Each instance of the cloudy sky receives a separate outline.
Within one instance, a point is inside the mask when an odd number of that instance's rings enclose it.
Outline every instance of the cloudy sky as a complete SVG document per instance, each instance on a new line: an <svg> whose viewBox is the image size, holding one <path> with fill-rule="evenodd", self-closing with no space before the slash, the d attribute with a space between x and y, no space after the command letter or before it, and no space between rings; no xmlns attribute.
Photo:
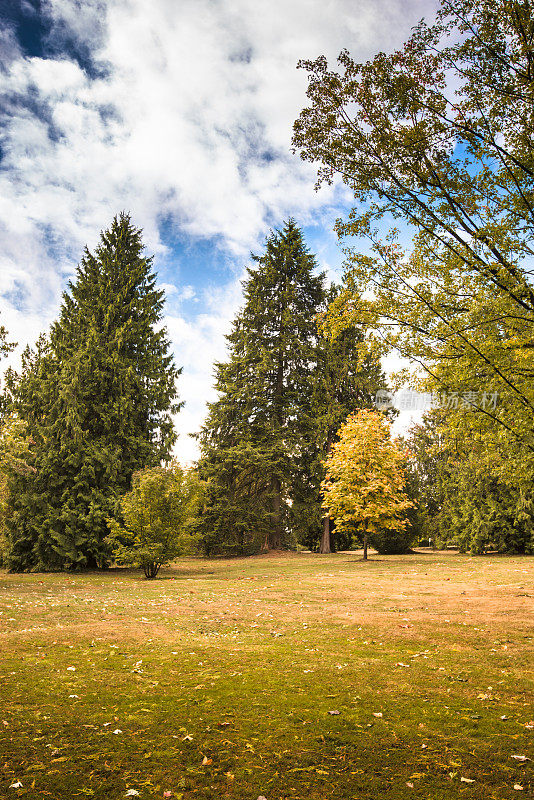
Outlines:
<svg viewBox="0 0 534 800"><path fill-rule="evenodd" d="M350 199L340 185L314 192L315 171L290 153L292 123L305 103L306 75L295 68L298 60L324 54L333 61L344 46L359 60L401 44L421 16L432 17L435 0L25 0L0 0L0 314L13 339L23 346L34 341L56 316L62 292L86 244L92 248L117 211L128 210L143 233L167 298L167 325L178 363L184 367L179 390L186 405L176 421L181 435L176 453L185 461L195 456L195 445L186 434L199 429L207 400L212 399L212 364L225 356L224 335L240 303L240 281L251 251L259 252L266 234L289 216L295 217L324 270L338 274L341 260L332 231L333 221L349 207Z"/></svg>

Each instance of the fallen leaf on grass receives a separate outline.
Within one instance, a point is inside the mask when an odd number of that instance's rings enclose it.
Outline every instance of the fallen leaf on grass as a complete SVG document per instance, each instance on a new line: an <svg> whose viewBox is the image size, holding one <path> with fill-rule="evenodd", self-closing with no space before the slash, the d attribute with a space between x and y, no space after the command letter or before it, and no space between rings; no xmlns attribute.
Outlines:
<svg viewBox="0 0 534 800"><path fill-rule="evenodd" d="M212 759L207 757L208 756L204 756L202 763L203 767L204 766L212 764Z"/></svg>
<svg viewBox="0 0 534 800"><path fill-rule="evenodd" d="M517 783L513 785L514 790L524 790L522 785L521 785Z"/></svg>
<svg viewBox="0 0 534 800"><path fill-rule="evenodd" d="M474 783L475 781L475 779L471 779L463 777L460 777L460 782L469 783Z"/></svg>
<svg viewBox="0 0 534 800"><path fill-rule="evenodd" d="M338 710L331 710L327 712L329 713L327 714L332 715L339 715L340 713L340 711Z"/></svg>
<svg viewBox="0 0 534 800"><path fill-rule="evenodd" d="M122 733L122 730L120 729L115 729L113 732L113 734L117 735Z"/></svg>
<svg viewBox="0 0 534 800"><path fill-rule="evenodd" d="M513 755L510 757L518 761L523 762L529 761L532 760L524 755Z"/></svg>
<svg viewBox="0 0 534 800"><path fill-rule="evenodd" d="M21 781L17 781L15 782L8 787L11 789L16 789L24 787Z"/></svg>
<svg viewBox="0 0 534 800"><path fill-rule="evenodd" d="M124 796L127 797L136 797L140 796L140 792L134 789L128 789L125 794Z"/></svg>
<svg viewBox="0 0 534 800"><path fill-rule="evenodd" d="M412 789L414 788L414 784L410 782L407 782L406 785L407 787Z"/></svg>
<svg viewBox="0 0 534 800"><path fill-rule="evenodd" d="M374 717L381 718L383 717L383 713L381 712L372 712L372 714Z"/></svg>

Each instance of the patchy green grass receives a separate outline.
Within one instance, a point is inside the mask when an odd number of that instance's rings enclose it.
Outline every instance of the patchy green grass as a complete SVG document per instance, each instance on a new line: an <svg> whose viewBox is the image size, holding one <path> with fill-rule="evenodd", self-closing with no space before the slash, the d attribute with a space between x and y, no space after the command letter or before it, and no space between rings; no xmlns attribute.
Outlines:
<svg viewBox="0 0 534 800"><path fill-rule="evenodd" d="M527 797L534 787L533 762L511 758L516 755L534 758L534 711L532 702L534 558L469 558L448 553L374 558L365 565L355 553L326 556L302 554L213 561L189 560L178 563L153 583L125 570L77 575L0 575L0 797L119 798L132 788L142 797L206 798L322 800L326 798L424 798L428 800ZM8 789L17 780L23 788Z"/></svg>

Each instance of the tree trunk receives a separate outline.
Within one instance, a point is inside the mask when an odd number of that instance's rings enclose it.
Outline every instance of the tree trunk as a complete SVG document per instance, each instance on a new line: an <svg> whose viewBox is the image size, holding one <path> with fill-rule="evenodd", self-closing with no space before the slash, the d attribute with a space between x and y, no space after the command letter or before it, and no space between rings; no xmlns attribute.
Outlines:
<svg viewBox="0 0 534 800"><path fill-rule="evenodd" d="M323 531L321 538L319 552L322 554L332 553L331 540L330 518L328 512L324 519ZM332 441L333 437L329 429L327 436L326 449L326 457L329 454L332 446Z"/></svg>
<svg viewBox="0 0 534 800"><path fill-rule="evenodd" d="M273 526L270 537L269 548L267 549L280 549L282 545L282 530L281 509L282 505L281 490L281 481L276 477L273 482L274 486L273 509Z"/></svg>
<svg viewBox="0 0 534 800"><path fill-rule="evenodd" d="M331 553L330 530L330 519L328 513L324 519L323 532L321 538L319 553L324 554Z"/></svg>
<svg viewBox="0 0 534 800"><path fill-rule="evenodd" d="M368 560L368 541L367 532L365 532L364 535L364 545L363 560Z"/></svg>

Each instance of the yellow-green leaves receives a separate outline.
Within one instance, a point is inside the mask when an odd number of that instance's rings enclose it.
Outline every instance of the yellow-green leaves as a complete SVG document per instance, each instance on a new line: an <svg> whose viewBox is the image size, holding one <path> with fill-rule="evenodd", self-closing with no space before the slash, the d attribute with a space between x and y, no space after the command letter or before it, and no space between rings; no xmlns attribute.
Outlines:
<svg viewBox="0 0 534 800"><path fill-rule="evenodd" d="M391 440L389 424L383 416L374 411L362 410L350 416L339 431L339 441L334 444L326 462L327 475L322 485L324 497L323 506L334 520L338 529L350 531L361 530L366 534L378 533L384 530L403 530L407 524L406 512L414 504L405 496L404 489L406 454Z"/></svg>

